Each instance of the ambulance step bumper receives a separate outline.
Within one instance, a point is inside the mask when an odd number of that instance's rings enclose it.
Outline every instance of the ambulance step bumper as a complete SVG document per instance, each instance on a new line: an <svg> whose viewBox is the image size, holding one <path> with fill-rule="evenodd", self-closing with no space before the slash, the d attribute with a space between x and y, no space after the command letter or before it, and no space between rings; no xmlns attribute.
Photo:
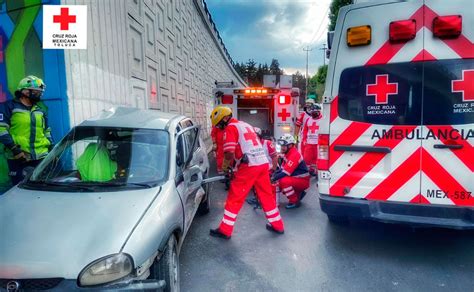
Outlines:
<svg viewBox="0 0 474 292"><path fill-rule="evenodd" d="M399 223L427 227L436 227L456 229L474 229L474 207L463 207L436 205L430 205L414 204L399 202L371 201L344 197L334 197L323 194L319 195L321 209L328 215L351 219L365 219L388 223Z"/></svg>

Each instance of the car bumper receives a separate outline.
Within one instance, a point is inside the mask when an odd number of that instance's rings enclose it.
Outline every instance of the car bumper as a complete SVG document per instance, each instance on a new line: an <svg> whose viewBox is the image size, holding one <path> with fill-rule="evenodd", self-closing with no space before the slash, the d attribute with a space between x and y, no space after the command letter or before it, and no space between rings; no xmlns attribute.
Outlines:
<svg viewBox="0 0 474 292"><path fill-rule="evenodd" d="M336 197L320 194L319 197L322 211L331 216L337 216L350 218L367 219L388 223L402 223L416 226L449 228L454 229L474 229L474 207L466 207L414 204L399 202L371 201L362 199L358 199L343 197Z"/></svg>
<svg viewBox="0 0 474 292"><path fill-rule="evenodd" d="M106 286L88 287L79 287L77 284L77 280L71 280L63 279L56 285L47 289L49 291L92 291L162 291L164 287L165 289L166 283L164 280L158 281L154 280L150 280L132 281L125 283L120 283ZM18 291L23 291L22 287L22 280L17 280L20 284ZM0 291L7 291L6 287L0 287Z"/></svg>

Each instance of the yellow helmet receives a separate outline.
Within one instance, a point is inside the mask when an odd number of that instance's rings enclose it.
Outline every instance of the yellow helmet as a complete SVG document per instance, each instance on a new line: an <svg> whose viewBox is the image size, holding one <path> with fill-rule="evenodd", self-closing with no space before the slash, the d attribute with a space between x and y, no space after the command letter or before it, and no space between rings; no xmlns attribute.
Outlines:
<svg viewBox="0 0 474 292"><path fill-rule="evenodd" d="M218 107L214 108L210 116L212 126L215 126L221 122L224 117L228 116L232 116L232 111L229 107L223 106L216 106Z"/></svg>

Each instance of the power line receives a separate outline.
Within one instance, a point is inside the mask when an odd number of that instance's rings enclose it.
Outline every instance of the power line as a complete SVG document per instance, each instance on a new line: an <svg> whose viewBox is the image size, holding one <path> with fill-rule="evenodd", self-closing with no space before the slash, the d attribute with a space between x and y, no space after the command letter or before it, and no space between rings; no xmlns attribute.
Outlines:
<svg viewBox="0 0 474 292"><path fill-rule="evenodd" d="M324 14L325 17L322 18L317 30L315 32L309 43L310 44L312 44L315 40L315 39L319 32L322 26L325 21L326 17L328 17L329 7L330 6L328 6Z"/></svg>

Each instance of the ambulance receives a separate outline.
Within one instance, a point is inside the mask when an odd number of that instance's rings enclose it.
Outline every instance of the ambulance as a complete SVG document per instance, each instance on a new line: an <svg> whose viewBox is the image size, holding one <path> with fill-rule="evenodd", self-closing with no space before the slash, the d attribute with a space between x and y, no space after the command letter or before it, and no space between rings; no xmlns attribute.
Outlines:
<svg viewBox="0 0 474 292"><path fill-rule="evenodd" d="M323 104L325 114L320 129L318 157L319 197L321 207L331 222L346 222L352 218L370 219L387 223L406 223L417 226L462 229L474 229L474 5L472 0L412 0L404 1L387 0L383 1L359 1L340 10L331 45L331 53Z"/></svg>
<svg viewBox="0 0 474 292"><path fill-rule="evenodd" d="M293 133L294 129L294 123L298 113L300 90L292 87L292 76L288 75L281 75L278 80L276 75L264 75L263 87L256 87L236 88L229 84L216 82L216 87L213 91L214 95L214 102L215 106L221 105L230 107L236 118L253 126L262 129L262 133L264 137L272 139L277 139L285 133Z"/></svg>

